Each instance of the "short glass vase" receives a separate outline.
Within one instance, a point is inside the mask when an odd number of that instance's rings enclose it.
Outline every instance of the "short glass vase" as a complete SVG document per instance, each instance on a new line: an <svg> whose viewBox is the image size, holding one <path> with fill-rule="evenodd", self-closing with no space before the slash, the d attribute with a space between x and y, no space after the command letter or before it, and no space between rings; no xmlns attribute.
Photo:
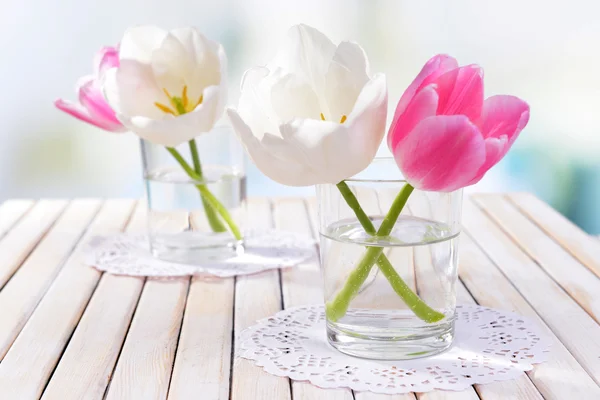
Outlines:
<svg viewBox="0 0 600 400"><path fill-rule="evenodd" d="M326 184L317 186L319 216L322 271L326 308L326 326L329 343L343 353L364 358L387 360L412 359L440 353L451 346L454 336L458 250L463 189L448 193L413 190L401 176L393 159L376 159L366 170L338 185ZM390 233L386 235L378 235L382 222L391 208L402 210ZM365 221L358 221L356 203L364 212L376 232L365 229ZM404 207L397 206L406 200Z"/></svg>
<svg viewBox="0 0 600 400"><path fill-rule="evenodd" d="M148 235L150 250L154 257L167 261L189 264L196 264L228 258L243 251L243 231L246 214L246 177L243 167L243 153L229 126L222 126L174 148L169 148L141 140L141 147L148 208Z"/></svg>

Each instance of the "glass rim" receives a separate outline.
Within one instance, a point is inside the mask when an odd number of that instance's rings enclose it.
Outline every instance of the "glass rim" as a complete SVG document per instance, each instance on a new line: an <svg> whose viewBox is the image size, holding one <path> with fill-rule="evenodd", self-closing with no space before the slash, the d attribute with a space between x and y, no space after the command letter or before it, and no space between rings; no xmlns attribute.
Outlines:
<svg viewBox="0 0 600 400"><path fill-rule="evenodd" d="M362 182L385 183L408 183L406 179L402 177L394 178L371 178L365 177L363 178L359 176L362 174L375 164L382 163L392 162L399 173L401 173L399 169L396 165L394 157L387 156L385 157L375 157L373 160L366 168L350 178L344 179L344 181L349 182Z"/></svg>

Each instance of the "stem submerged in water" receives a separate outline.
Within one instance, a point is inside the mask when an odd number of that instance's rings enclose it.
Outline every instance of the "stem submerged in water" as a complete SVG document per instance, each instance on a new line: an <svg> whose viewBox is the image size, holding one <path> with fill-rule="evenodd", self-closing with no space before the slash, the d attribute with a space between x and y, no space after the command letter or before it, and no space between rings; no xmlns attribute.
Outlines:
<svg viewBox="0 0 600 400"><path fill-rule="evenodd" d="M213 206L208 202L204 196L201 196L201 198L205 212L206 217L212 230L218 233L227 231L227 229L220 219ZM194 138L188 141L189 145L195 172L203 180L203 174L196 143Z"/></svg>
<svg viewBox="0 0 600 400"><path fill-rule="evenodd" d="M391 285L394 290L402 299L417 317L428 323L434 323L444 318L444 314L433 309L420 299L401 278L385 255L382 247L367 247L367 251L347 280L344 286L338 293L334 299L326 304L326 313L329 319L335 322L346 314L351 300L355 297L367 278L374 264L378 264L379 268ZM374 225L363 210L358 201L346 183L342 180L337 186L348 205L355 213L359 221L367 233L374 232L377 237L384 237L390 234L400 214L414 189L408 182L399 193L381 224L379 230L375 231Z"/></svg>
<svg viewBox="0 0 600 400"><path fill-rule="evenodd" d="M242 236L237 226L226 209L204 184L195 184L196 188L199 190L203 200L207 202L207 204L215 210L226 223L236 240L241 240ZM176 160L192 180L202 182L203 180L181 155L177 150L171 147L166 147L169 152Z"/></svg>

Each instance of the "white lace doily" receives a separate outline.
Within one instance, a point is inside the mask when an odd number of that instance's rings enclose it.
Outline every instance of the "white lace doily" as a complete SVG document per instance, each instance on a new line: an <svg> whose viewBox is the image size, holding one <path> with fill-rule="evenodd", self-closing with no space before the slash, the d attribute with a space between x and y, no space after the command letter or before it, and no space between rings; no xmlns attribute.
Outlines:
<svg viewBox="0 0 600 400"><path fill-rule="evenodd" d="M270 374L306 381L323 388L348 388L358 391L369 391L377 393L396 394L411 392L425 392L437 389L462 391L471 385L518 378L524 371L533 369L532 364L546 361L549 343L534 325L522 317L513 313L474 305L457 306L455 342L446 352L430 357L412 360L392 361L367 360L342 354L329 345L326 338L324 310L322 306L308 306L286 309L267 319L262 320L242 333L238 341L238 356L253 360Z"/></svg>
<svg viewBox="0 0 600 400"><path fill-rule="evenodd" d="M99 270L119 275L158 277L173 277L205 274L220 277L227 277L252 274L270 269L282 268L294 266L313 257L315 253L315 240L305 235L276 230L253 230L245 232L245 251L243 255L232 255L232 257L216 261L209 261L199 265L193 265L164 261L153 257L149 250L148 238L144 235L120 234L94 237L88 244L85 253L85 260L87 264Z"/></svg>

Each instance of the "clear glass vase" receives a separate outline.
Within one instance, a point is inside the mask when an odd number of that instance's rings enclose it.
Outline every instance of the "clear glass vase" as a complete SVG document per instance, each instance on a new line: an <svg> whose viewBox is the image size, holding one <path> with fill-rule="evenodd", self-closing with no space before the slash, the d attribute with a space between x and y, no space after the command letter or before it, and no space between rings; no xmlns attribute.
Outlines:
<svg viewBox="0 0 600 400"><path fill-rule="evenodd" d="M408 359L422 357L442 352L451 345L454 334L458 248L462 202L462 189L450 193L415 191L402 179L394 159L375 159L369 168L340 185L317 185L320 226L321 259L325 298L328 341L340 351L354 356L376 359ZM395 223L388 221L386 229L382 226L385 217L392 215L391 209L401 211ZM361 210L366 214L363 220L357 217Z"/></svg>
<svg viewBox="0 0 600 400"><path fill-rule="evenodd" d="M227 126L221 126L199 136L191 143L186 142L172 149L142 140L141 147L148 207L148 233L150 249L154 256L164 260L192 264L229 257L243 250L243 239L241 235L244 227L246 212L246 178L243 167L243 152L231 129Z"/></svg>

